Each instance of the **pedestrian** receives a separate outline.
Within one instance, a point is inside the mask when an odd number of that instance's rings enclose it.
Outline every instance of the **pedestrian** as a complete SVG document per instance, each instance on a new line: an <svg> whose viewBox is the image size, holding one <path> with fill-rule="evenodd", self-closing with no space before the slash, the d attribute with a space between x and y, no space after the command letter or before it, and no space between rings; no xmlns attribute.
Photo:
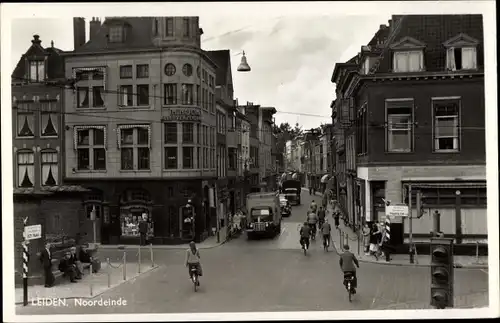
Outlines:
<svg viewBox="0 0 500 323"><path fill-rule="evenodd" d="M312 186L309 186L309 194L312 195L312 190L313 190Z"/></svg>
<svg viewBox="0 0 500 323"><path fill-rule="evenodd" d="M365 222L365 223L362 230L364 246L364 249L365 255L369 255L370 239L370 231L371 231L368 223Z"/></svg>
<svg viewBox="0 0 500 323"><path fill-rule="evenodd" d="M324 222L325 224L326 213L324 208L322 207L320 207L318 213L319 226L321 227Z"/></svg>
<svg viewBox="0 0 500 323"><path fill-rule="evenodd" d="M70 248L70 261L74 264L76 268L76 272L77 276L83 276L83 266L81 261L80 261L76 251L76 247L74 246Z"/></svg>
<svg viewBox="0 0 500 323"><path fill-rule="evenodd" d="M52 255L50 250L51 246L51 244L46 242L44 250L41 252L40 256L40 260L42 264L44 273L45 283L45 287L48 288L53 287L55 282L55 278L52 272Z"/></svg>
<svg viewBox="0 0 500 323"><path fill-rule="evenodd" d="M391 258L390 256L391 252L390 239L390 220L387 216L386 219L384 223L383 224L383 228L381 236L381 241L380 246L382 251L385 256L385 258L386 262L390 262Z"/></svg>
<svg viewBox="0 0 500 323"><path fill-rule="evenodd" d="M140 221L139 225L140 241L140 245L142 246L146 245L147 235L148 231L147 214L145 213L143 213L141 218Z"/></svg>
<svg viewBox="0 0 500 323"><path fill-rule="evenodd" d="M373 255L378 261L379 238L380 232L378 228L377 223L373 223L371 232L370 233L370 245L369 250L371 255Z"/></svg>
<svg viewBox="0 0 500 323"><path fill-rule="evenodd" d="M76 266L73 262L71 258L71 252L66 252L64 258L60 260L59 266L59 270L64 274L64 276L69 278L72 283L76 283L76 279L77 280L81 279L81 276L78 275Z"/></svg>
<svg viewBox="0 0 500 323"><path fill-rule="evenodd" d="M335 209L333 214L335 227L338 229L340 222L340 213L338 209Z"/></svg>

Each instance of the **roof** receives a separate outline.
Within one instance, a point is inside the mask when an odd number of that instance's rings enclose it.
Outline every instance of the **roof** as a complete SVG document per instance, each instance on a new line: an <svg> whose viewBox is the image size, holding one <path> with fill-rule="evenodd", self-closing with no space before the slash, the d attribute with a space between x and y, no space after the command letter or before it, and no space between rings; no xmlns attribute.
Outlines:
<svg viewBox="0 0 500 323"><path fill-rule="evenodd" d="M386 50L390 46L399 42L406 37L410 37L425 45L424 54L424 59L426 71L433 72L441 71L445 70L446 64L446 51L443 44L452 38L462 33L475 39L479 42L477 53L477 59L478 67L484 67L483 26L482 15L478 14L476 15L406 15L401 17L401 27L395 28L395 34L390 43L385 46ZM380 73L386 73L390 72L392 55L384 55L377 72ZM393 16L393 20L397 17Z"/></svg>
<svg viewBox="0 0 500 323"><path fill-rule="evenodd" d="M51 47L44 48L41 44L42 42L40 39L39 35L34 35L34 39L32 40L32 44L21 57L18 62L11 76L13 82L20 82L26 79L28 74L26 62L26 58L42 58L47 57L47 80L59 79L65 77L64 70L64 59L62 56L63 51L57 48L53 47L53 42L51 42Z"/></svg>
<svg viewBox="0 0 500 323"><path fill-rule="evenodd" d="M217 50L213 51L208 51L206 52L210 59L217 65L216 74L216 85L225 86L228 84L227 76L231 66L230 50Z"/></svg>

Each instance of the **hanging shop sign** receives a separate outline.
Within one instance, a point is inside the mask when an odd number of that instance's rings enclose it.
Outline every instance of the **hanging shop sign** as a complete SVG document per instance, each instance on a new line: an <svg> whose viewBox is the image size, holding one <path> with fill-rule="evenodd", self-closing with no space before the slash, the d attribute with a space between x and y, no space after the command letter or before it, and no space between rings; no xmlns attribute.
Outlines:
<svg viewBox="0 0 500 323"><path fill-rule="evenodd" d="M166 115L163 116L162 120L165 121L201 121L201 112L199 109L195 108L168 108L170 109L166 109Z"/></svg>

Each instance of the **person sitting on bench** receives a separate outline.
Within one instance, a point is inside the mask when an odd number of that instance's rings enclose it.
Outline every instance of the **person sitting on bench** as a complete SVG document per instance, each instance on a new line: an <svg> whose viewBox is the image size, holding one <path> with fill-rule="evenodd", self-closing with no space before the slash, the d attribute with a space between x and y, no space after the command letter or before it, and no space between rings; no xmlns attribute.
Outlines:
<svg viewBox="0 0 500 323"><path fill-rule="evenodd" d="M81 279L81 276L78 275L77 272L76 264L74 264L71 258L71 253L67 251L63 259L61 259L58 267L61 272L63 272L63 276L65 276L69 278L71 282L75 283L78 281L75 281Z"/></svg>
<svg viewBox="0 0 500 323"><path fill-rule="evenodd" d="M79 259L82 264L84 268L90 268L90 265L92 265L92 272L97 273L101 266L100 262L95 258L92 256L88 249L88 246L89 245L85 244L81 246L79 254Z"/></svg>

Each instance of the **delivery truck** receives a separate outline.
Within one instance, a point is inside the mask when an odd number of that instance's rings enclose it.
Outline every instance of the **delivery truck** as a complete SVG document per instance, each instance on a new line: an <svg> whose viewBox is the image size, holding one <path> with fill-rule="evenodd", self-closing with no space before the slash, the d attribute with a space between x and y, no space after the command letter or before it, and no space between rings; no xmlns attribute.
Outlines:
<svg viewBox="0 0 500 323"><path fill-rule="evenodd" d="M246 231L248 239L252 239L257 236L262 236L273 237L280 234L281 230L281 223L282 217L279 198L279 194L276 192L267 192L265 193L252 193L248 194L246 199L247 215L247 224Z"/></svg>

